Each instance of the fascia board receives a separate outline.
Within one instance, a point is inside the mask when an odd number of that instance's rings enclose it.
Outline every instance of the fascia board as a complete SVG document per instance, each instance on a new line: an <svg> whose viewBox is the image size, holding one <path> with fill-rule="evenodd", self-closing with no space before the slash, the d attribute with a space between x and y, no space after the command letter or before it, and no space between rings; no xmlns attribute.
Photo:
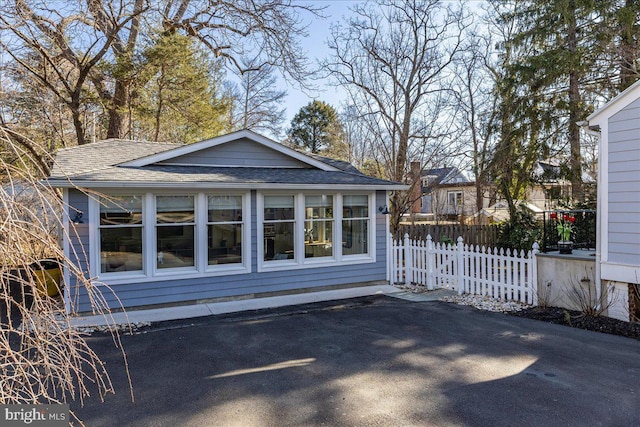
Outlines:
<svg viewBox="0 0 640 427"><path fill-rule="evenodd" d="M639 80L604 105L586 118L591 126L601 124L603 120L606 120L640 97L640 80Z"/></svg>
<svg viewBox="0 0 640 427"><path fill-rule="evenodd" d="M209 182L184 182L180 183L172 182L143 182L129 181L125 182L103 181L79 181L74 182L67 180L48 180L49 185L56 188L73 188L77 187L88 188L145 188L154 189L159 188L164 189L168 188L181 189L256 189L260 190L269 189L280 189L284 190L289 189L302 190L306 189L339 190L343 189L348 190L382 190L393 191L408 190L410 186L403 184L383 184L379 185L367 184L298 184L276 183L231 183Z"/></svg>

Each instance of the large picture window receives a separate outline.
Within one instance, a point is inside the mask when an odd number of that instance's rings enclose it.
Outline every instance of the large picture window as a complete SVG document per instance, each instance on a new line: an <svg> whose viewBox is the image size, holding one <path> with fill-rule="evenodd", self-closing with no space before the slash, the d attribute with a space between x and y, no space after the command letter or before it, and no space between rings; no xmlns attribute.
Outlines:
<svg viewBox="0 0 640 427"><path fill-rule="evenodd" d="M333 256L333 234L334 228L333 199L332 195L309 195L305 197L305 258L320 257L329 257Z"/></svg>
<svg viewBox="0 0 640 427"><path fill-rule="evenodd" d="M143 271L143 232L142 195L129 195L125 196L101 197L99 203L100 272L104 273L129 271L127 272Z"/></svg>
<svg viewBox="0 0 640 427"><path fill-rule="evenodd" d="M243 221L242 202L242 196L238 195L210 195L208 198L208 214L207 223L208 235L207 239L208 265L227 264L237 264L242 262Z"/></svg>
<svg viewBox="0 0 640 427"><path fill-rule="evenodd" d="M343 255L356 255L367 254L369 250L369 204L367 195L344 195L343 200L342 240L343 244L342 251Z"/></svg>
<svg viewBox="0 0 640 427"><path fill-rule="evenodd" d="M264 250L264 260L268 261L294 259L295 227L295 203L294 196L264 196L264 222L263 226Z"/></svg>
<svg viewBox="0 0 640 427"><path fill-rule="evenodd" d="M157 263L156 268L161 269L187 267L195 267L194 255L195 247L195 205L194 196L156 196L156 211Z"/></svg>

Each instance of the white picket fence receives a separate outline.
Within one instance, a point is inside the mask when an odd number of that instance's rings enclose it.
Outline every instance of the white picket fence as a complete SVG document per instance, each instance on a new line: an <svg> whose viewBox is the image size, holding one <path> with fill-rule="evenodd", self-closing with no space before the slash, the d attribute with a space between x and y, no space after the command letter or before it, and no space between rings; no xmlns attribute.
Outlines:
<svg viewBox="0 0 640 427"><path fill-rule="evenodd" d="M538 243L534 244L532 249L526 253L494 248L470 247L464 244L462 237L458 238L457 244L434 243L429 235L426 240L411 240L406 234L403 241L391 240L391 252L390 283L409 283L423 285L429 290L444 288L455 290L460 294L467 293L487 296L498 299L510 301L517 301L533 305L537 305L537 272L536 255L539 250Z"/></svg>

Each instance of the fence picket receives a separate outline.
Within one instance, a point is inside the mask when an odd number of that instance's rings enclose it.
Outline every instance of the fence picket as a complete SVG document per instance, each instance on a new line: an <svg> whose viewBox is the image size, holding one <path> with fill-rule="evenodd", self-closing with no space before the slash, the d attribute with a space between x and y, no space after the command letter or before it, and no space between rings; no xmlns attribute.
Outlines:
<svg viewBox="0 0 640 427"><path fill-rule="evenodd" d="M532 304L537 304L537 276L536 255L539 249L537 243L529 253L501 248L465 244L461 235L454 245L433 241L431 235L427 235L426 240L410 239L409 235L405 233L404 240L391 239L391 283L413 283L423 285L428 289L445 288L456 290L459 294L468 293Z"/></svg>

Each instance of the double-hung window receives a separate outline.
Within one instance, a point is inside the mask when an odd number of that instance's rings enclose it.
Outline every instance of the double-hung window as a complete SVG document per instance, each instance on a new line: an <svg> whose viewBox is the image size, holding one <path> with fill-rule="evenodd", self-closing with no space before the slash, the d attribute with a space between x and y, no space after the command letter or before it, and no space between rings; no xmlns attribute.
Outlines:
<svg viewBox="0 0 640 427"><path fill-rule="evenodd" d="M263 228L264 249L263 251L264 261L272 261L294 259L295 254L294 249L296 223L295 210L295 197L292 195L268 195L264 197Z"/></svg>
<svg viewBox="0 0 640 427"><path fill-rule="evenodd" d="M145 246L143 242L143 226L142 195L128 195L126 196L100 197L99 204L100 273L125 272L143 272L143 250Z"/></svg>
<svg viewBox="0 0 640 427"><path fill-rule="evenodd" d="M447 194L448 200L448 204L451 208L456 209L462 206L463 202L463 193L460 191L449 191Z"/></svg>
<svg viewBox="0 0 640 427"><path fill-rule="evenodd" d="M305 196L305 226L304 230L305 236L305 258L330 257L334 255L333 241L334 225L333 204L334 196L324 194L322 195L309 195Z"/></svg>
<svg viewBox="0 0 640 427"><path fill-rule="evenodd" d="M367 195L344 195L343 200L342 231L342 251L343 255L361 255L369 253L369 199Z"/></svg>
<svg viewBox="0 0 640 427"><path fill-rule="evenodd" d="M208 264L209 266L221 264L242 264L242 258L243 226L243 200L241 195L208 195L207 240Z"/></svg>
<svg viewBox="0 0 640 427"><path fill-rule="evenodd" d="M188 267L195 268L195 200L193 195L167 196L157 195L156 200L156 266L158 270L162 269Z"/></svg>

